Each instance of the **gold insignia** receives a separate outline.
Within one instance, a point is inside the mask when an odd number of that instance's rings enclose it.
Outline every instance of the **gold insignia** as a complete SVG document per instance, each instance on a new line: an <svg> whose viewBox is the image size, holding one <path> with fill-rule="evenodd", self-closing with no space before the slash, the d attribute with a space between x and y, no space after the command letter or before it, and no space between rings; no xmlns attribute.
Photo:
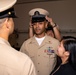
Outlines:
<svg viewBox="0 0 76 75"><path fill-rule="evenodd" d="M12 12L8 12L9 16L11 13Z"/></svg>

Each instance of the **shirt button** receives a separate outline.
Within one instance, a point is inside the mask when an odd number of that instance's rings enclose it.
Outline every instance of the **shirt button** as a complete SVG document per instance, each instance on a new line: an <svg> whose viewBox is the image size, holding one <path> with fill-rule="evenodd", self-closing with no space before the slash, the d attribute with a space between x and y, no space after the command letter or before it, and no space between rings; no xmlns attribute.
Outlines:
<svg viewBox="0 0 76 75"><path fill-rule="evenodd" d="M39 62L38 64L40 64Z"/></svg>
<svg viewBox="0 0 76 75"><path fill-rule="evenodd" d="M38 56L40 56L39 54Z"/></svg>
<svg viewBox="0 0 76 75"><path fill-rule="evenodd" d="M38 72L39 72L39 71L38 70Z"/></svg>

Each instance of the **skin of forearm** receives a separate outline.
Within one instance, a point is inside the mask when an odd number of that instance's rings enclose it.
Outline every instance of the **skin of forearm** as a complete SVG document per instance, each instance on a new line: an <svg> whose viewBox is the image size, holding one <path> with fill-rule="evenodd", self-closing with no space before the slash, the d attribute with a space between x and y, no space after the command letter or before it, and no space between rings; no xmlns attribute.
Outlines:
<svg viewBox="0 0 76 75"><path fill-rule="evenodd" d="M30 38L33 37L34 33L33 35L33 28L31 27L29 27L29 36Z"/></svg>
<svg viewBox="0 0 76 75"><path fill-rule="evenodd" d="M61 39L61 35L57 25L56 26L54 22L51 22L51 26L52 25L55 37L57 39L60 41Z"/></svg>
<svg viewBox="0 0 76 75"><path fill-rule="evenodd" d="M58 39L60 42L61 38L61 35L59 30L57 26L53 28L56 39Z"/></svg>

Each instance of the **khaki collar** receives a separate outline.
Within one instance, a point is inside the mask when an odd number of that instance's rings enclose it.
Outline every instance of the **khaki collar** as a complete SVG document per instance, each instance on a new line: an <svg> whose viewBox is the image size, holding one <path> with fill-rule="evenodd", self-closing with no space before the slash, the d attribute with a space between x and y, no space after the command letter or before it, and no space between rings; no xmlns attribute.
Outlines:
<svg viewBox="0 0 76 75"><path fill-rule="evenodd" d="M0 43L9 45L10 47L10 43L6 40L0 37Z"/></svg>
<svg viewBox="0 0 76 75"><path fill-rule="evenodd" d="M45 39L43 41L46 43L51 43L51 42L52 37L51 36L50 36L45 35ZM30 43L37 43L36 38L35 40L35 36L34 35L31 39ZM51 38L50 40L50 37L51 37Z"/></svg>

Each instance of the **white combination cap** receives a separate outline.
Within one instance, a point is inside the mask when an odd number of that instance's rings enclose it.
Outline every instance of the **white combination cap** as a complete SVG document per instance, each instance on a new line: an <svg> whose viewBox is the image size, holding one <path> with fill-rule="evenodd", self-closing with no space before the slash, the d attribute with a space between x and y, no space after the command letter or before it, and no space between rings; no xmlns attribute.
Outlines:
<svg viewBox="0 0 76 75"><path fill-rule="evenodd" d="M47 10L40 8L36 8L29 11L29 13L30 16L33 16L37 10L40 14L47 16L49 15L49 12Z"/></svg>
<svg viewBox="0 0 76 75"><path fill-rule="evenodd" d="M29 14L32 18L32 23L38 22L42 22L46 20L45 16L49 16L49 12L47 10L40 8L36 8L31 10L30 9Z"/></svg>
<svg viewBox="0 0 76 75"><path fill-rule="evenodd" d="M14 17L12 18L16 17L15 12L13 7L14 5L17 1L18 0L0 0L0 19L7 17Z"/></svg>
<svg viewBox="0 0 76 75"><path fill-rule="evenodd" d="M0 0L0 12L2 12L10 8L15 4L17 0Z"/></svg>

